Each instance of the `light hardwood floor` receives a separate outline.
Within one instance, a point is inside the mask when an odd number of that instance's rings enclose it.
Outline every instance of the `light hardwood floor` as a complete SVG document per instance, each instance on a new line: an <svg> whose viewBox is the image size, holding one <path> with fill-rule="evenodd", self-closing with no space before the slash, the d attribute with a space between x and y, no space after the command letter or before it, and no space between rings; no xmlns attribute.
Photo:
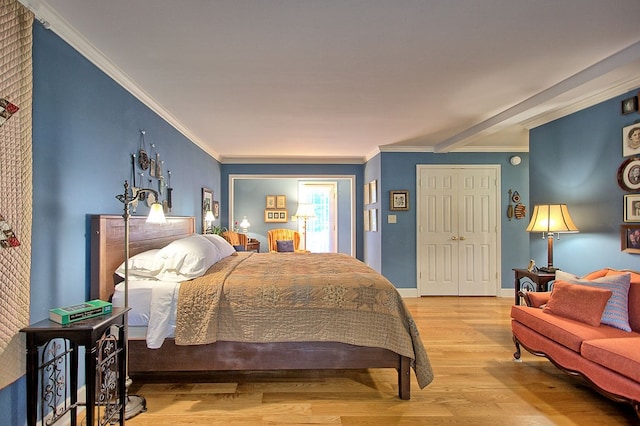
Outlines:
<svg viewBox="0 0 640 426"><path fill-rule="evenodd" d="M391 370L272 372L237 374L213 374L179 381L174 377L165 377L163 384L151 378L135 379L130 393L143 395L147 399L148 411L128 421L128 425L386 425L625 425L640 424L633 410L628 406L611 402L586 386L583 381L569 376L555 368L548 360L536 357L524 351L521 363L512 361L514 346L511 339L509 310L512 303L511 298L485 298L432 297L405 300L419 328L435 372L435 381L424 390L419 389L413 376L411 401L400 401L397 396L397 375Z"/></svg>

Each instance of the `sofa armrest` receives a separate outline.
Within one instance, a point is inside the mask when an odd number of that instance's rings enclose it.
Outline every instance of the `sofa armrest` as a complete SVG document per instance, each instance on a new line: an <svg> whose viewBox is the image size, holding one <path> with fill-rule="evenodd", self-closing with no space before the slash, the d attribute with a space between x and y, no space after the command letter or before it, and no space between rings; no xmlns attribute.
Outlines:
<svg viewBox="0 0 640 426"><path fill-rule="evenodd" d="M527 306L532 307L539 308L548 303L551 293L552 292L531 292L523 290L518 293L524 300Z"/></svg>

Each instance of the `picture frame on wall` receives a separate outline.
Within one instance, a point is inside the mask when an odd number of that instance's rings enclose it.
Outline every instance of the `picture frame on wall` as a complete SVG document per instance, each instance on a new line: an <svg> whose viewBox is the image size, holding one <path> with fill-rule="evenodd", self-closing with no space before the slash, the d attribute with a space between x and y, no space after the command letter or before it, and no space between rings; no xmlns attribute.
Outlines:
<svg viewBox="0 0 640 426"><path fill-rule="evenodd" d="M364 184L364 192L363 190L364 198L364 205L366 205L370 204L370 192L369 183L365 183L367 184Z"/></svg>
<svg viewBox="0 0 640 426"><path fill-rule="evenodd" d="M640 222L640 194L628 194L624 196L624 222Z"/></svg>
<svg viewBox="0 0 640 426"><path fill-rule="evenodd" d="M277 222L288 222L288 210L266 209L264 212L264 222L270 223Z"/></svg>
<svg viewBox="0 0 640 426"><path fill-rule="evenodd" d="M640 155L640 124L637 123L632 125L627 126L622 129L622 138L623 156L625 157L637 155Z"/></svg>
<svg viewBox="0 0 640 426"><path fill-rule="evenodd" d="M623 162L618 169L617 176L618 183L621 188L627 191L636 191L640 189L640 157L631 157Z"/></svg>
<svg viewBox="0 0 640 426"><path fill-rule="evenodd" d="M207 224L205 220L206 213L208 210L212 210L213 206L213 191L203 186L202 191L202 233L205 234L207 229Z"/></svg>
<svg viewBox="0 0 640 426"><path fill-rule="evenodd" d="M640 254L640 225L621 225L621 251L636 254Z"/></svg>
<svg viewBox="0 0 640 426"><path fill-rule="evenodd" d="M276 208L279 209L285 209L286 207L286 196L284 195L277 195L276 198Z"/></svg>
<svg viewBox="0 0 640 426"><path fill-rule="evenodd" d="M378 232L377 209L371 209L369 210L370 218L369 216L370 224L370 231L373 232Z"/></svg>
<svg viewBox="0 0 640 426"><path fill-rule="evenodd" d="M395 211L409 211L409 190L390 190L390 210Z"/></svg>
<svg viewBox="0 0 640 426"><path fill-rule="evenodd" d="M638 96L632 96L634 97L627 98L621 101L621 113L624 115L630 114L634 112L638 111Z"/></svg>
<svg viewBox="0 0 640 426"><path fill-rule="evenodd" d="M364 210L363 220L364 230L365 232L370 231L370 215L369 210Z"/></svg>
<svg viewBox="0 0 640 426"><path fill-rule="evenodd" d="M376 180L372 180L369 184L370 194L370 203L372 203L372 204L377 202L377 182Z"/></svg>
<svg viewBox="0 0 640 426"><path fill-rule="evenodd" d="M267 195L266 198L266 209L275 209L276 207L276 196L274 195Z"/></svg>
<svg viewBox="0 0 640 426"><path fill-rule="evenodd" d="M213 214L215 219L218 219L219 217L219 202L217 201L213 201Z"/></svg>

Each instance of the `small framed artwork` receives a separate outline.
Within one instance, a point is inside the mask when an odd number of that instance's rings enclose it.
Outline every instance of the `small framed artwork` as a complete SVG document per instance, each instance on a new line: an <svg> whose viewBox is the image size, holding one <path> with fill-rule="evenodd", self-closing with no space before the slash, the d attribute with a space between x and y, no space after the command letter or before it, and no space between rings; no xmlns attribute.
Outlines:
<svg viewBox="0 0 640 426"><path fill-rule="evenodd" d="M622 136L623 156L628 157L626 156L640 155L640 124L632 124L634 125L627 126L622 129Z"/></svg>
<svg viewBox="0 0 640 426"><path fill-rule="evenodd" d="M278 210L268 209L264 211L264 221L267 222L287 222L288 220L288 214L287 210Z"/></svg>
<svg viewBox="0 0 640 426"><path fill-rule="evenodd" d="M378 181L374 180L369 183L370 195L370 203L376 203L377 201L377 182Z"/></svg>
<svg viewBox="0 0 640 426"><path fill-rule="evenodd" d="M202 230L203 234L206 233L207 228L207 224L205 220L206 212L212 209L213 203L213 191L207 188L203 187L202 190Z"/></svg>
<svg viewBox="0 0 640 426"><path fill-rule="evenodd" d="M628 194L624 196L624 222L640 222L640 194Z"/></svg>
<svg viewBox="0 0 640 426"><path fill-rule="evenodd" d="M364 227L364 231L370 231L370 215L368 210L364 210L363 221Z"/></svg>
<svg viewBox="0 0 640 426"><path fill-rule="evenodd" d="M377 209L371 209L369 210L370 218L370 231L372 232L376 232L378 231L377 220Z"/></svg>
<svg viewBox="0 0 640 426"><path fill-rule="evenodd" d="M213 214L215 219L218 219L219 217L219 202L217 201L213 201Z"/></svg>
<svg viewBox="0 0 640 426"><path fill-rule="evenodd" d="M277 195L276 198L276 208L279 209L285 209L286 207L286 196L284 195Z"/></svg>
<svg viewBox="0 0 640 426"><path fill-rule="evenodd" d="M621 101L621 113L624 115L632 113L638 111L638 99L637 95L632 97L628 98Z"/></svg>
<svg viewBox="0 0 640 426"><path fill-rule="evenodd" d="M364 197L364 205L366 205L370 204L370 192L369 183L366 183L364 186L364 193L363 191Z"/></svg>
<svg viewBox="0 0 640 426"><path fill-rule="evenodd" d="M272 195L267 195L266 198L266 209L275 209L276 207L276 196Z"/></svg>
<svg viewBox="0 0 640 426"><path fill-rule="evenodd" d="M624 161L620 166L617 173L617 178L619 186L626 191L635 191L640 189L640 157L633 157Z"/></svg>
<svg viewBox="0 0 640 426"><path fill-rule="evenodd" d="M640 225L621 225L621 251L636 254L640 254Z"/></svg>
<svg viewBox="0 0 640 426"><path fill-rule="evenodd" d="M409 190L390 190L390 210L395 211L405 211L409 210Z"/></svg>

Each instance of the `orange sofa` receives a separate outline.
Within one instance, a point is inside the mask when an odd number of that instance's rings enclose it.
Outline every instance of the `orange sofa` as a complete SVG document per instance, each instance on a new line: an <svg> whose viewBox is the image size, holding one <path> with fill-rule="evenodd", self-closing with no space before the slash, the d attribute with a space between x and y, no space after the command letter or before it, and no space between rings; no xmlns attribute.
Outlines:
<svg viewBox="0 0 640 426"><path fill-rule="evenodd" d="M521 346L534 355L546 357L556 366L569 374L583 377L593 388L612 400L631 404L640 418L640 273L606 268L592 273L575 282L565 282L557 278L550 293L521 293L528 306L512 306L511 313L513 338L516 348L514 357L517 361L521 356ZM629 331L623 330L616 322L614 326L600 323L607 315L606 311L614 301L614 294L620 295L622 290L598 286L603 282L623 282L629 273L627 301L628 319ZM614 313L613 320L618 321L620 312ZM599 305L603 299L603 291L605 300L598 314Z"/></svg>

